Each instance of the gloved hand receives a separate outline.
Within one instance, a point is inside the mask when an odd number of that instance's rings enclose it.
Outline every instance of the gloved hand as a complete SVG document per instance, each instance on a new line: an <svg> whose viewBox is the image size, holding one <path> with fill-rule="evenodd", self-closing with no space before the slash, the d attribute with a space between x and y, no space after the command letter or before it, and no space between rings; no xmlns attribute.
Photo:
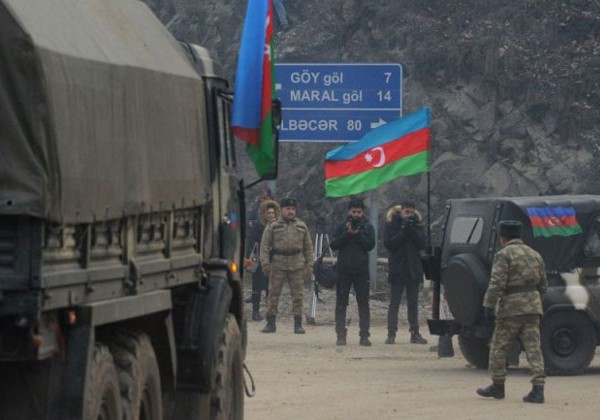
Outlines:
<svg viewBox="0 0 600 420"><path fill-rule="evenodd" d="M485 307L483 309L483 316L484 320L494 320L495 318L495 314L494 309Z"/></svg>

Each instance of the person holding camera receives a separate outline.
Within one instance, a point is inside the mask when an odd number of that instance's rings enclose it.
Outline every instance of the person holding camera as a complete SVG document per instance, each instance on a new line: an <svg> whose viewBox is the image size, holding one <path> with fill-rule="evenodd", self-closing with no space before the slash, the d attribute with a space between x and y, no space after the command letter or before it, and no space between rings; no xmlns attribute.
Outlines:
<svg viewBox="0 0 600 420"><path fill-rule="evenodd" d="M420 254L425 246L426 237L421 215L415 208L415 204L407 202L402 205L393 205L386 214L386 224L384 236L384 246L389 252L389 267L388 280L390 284L390 302L388 310L388 336L385 344L394 344L398 327L398 314L402 295L405 289L408 313L408 319L411 335L410 342L414 344L427 344L427 340L422 337L419 332L418 309L419 288L424 278Z"/></svg>
<svg viewBox="0 0 600 420"><path fill-rule="evenodd" d="M336 345L346 345L346 313L349 302L350 287L354 287L359 313L359 333L360 339L359 344L363 346L370 346L369 334L370 322L369 293L369 260L368 253L375 245L375 235L373 226L368 220L364 213L365 206L361 199L351 199L348 205L348 217L336 230L331 243L331 248L338 251L337 264L338 277L336 287L335 319L337 339Z"/></svg>

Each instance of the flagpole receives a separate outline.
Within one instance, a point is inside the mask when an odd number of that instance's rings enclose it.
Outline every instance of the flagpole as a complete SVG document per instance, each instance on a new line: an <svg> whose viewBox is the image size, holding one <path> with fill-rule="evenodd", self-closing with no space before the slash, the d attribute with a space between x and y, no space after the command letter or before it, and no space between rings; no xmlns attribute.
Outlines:
<svg viewBox="0 0 600 420"><path fill-rule="evenodd" d="M431 248L432 244L431 237L431 199L430 176L430 170L427 173L427 253L431 255Z"/></svg>

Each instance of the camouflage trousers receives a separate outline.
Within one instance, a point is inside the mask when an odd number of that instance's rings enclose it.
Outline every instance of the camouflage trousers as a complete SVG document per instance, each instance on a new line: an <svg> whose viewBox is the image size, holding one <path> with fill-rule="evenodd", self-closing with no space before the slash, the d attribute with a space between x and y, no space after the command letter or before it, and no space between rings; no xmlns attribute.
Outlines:
<svg viewBox="0 0 600 420"><path fill-rule="evenodd" d="M267 309L266 316L277 315L279 299L285 282L287 281L291 294L293 306L293 315L303 316L303 296L304 280L307 272L303 269L291 271L285 270L272 270L269 279L269 290L267 304Z"/></svg>
<svg viewBox="0 0 600 420"><path fill-rule="evenodd" d="M519 339L525 351L532 373L531 383L535 385L543 385L545 381L544 365L540 342L540 315L522 315L501 319L497 319L494 332L491 343L489 358L489 368L493 382L497 384L504 384L507 374L506 365L507 353L511 350L516 340Z"/></svg>

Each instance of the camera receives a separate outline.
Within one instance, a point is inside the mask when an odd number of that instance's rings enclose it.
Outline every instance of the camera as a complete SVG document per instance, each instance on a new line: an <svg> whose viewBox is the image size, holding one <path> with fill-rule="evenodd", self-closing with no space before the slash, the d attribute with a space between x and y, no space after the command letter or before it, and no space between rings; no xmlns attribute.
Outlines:
<svg viewBox="0 0 600 420"><path fill-rule="evenodd" d="M413 225L418 223L418 219L416 215L414 214L412 214L410 215L404 219L404 222L409 225Z"/></svg>
<svg viewBox="0 0 600 420"><path fill-rule="evenodd" d="M349 223L352 230L355 231L360 229L362 224L362 219L350 216L349 218L348 216L348 223Z"/></svg>

